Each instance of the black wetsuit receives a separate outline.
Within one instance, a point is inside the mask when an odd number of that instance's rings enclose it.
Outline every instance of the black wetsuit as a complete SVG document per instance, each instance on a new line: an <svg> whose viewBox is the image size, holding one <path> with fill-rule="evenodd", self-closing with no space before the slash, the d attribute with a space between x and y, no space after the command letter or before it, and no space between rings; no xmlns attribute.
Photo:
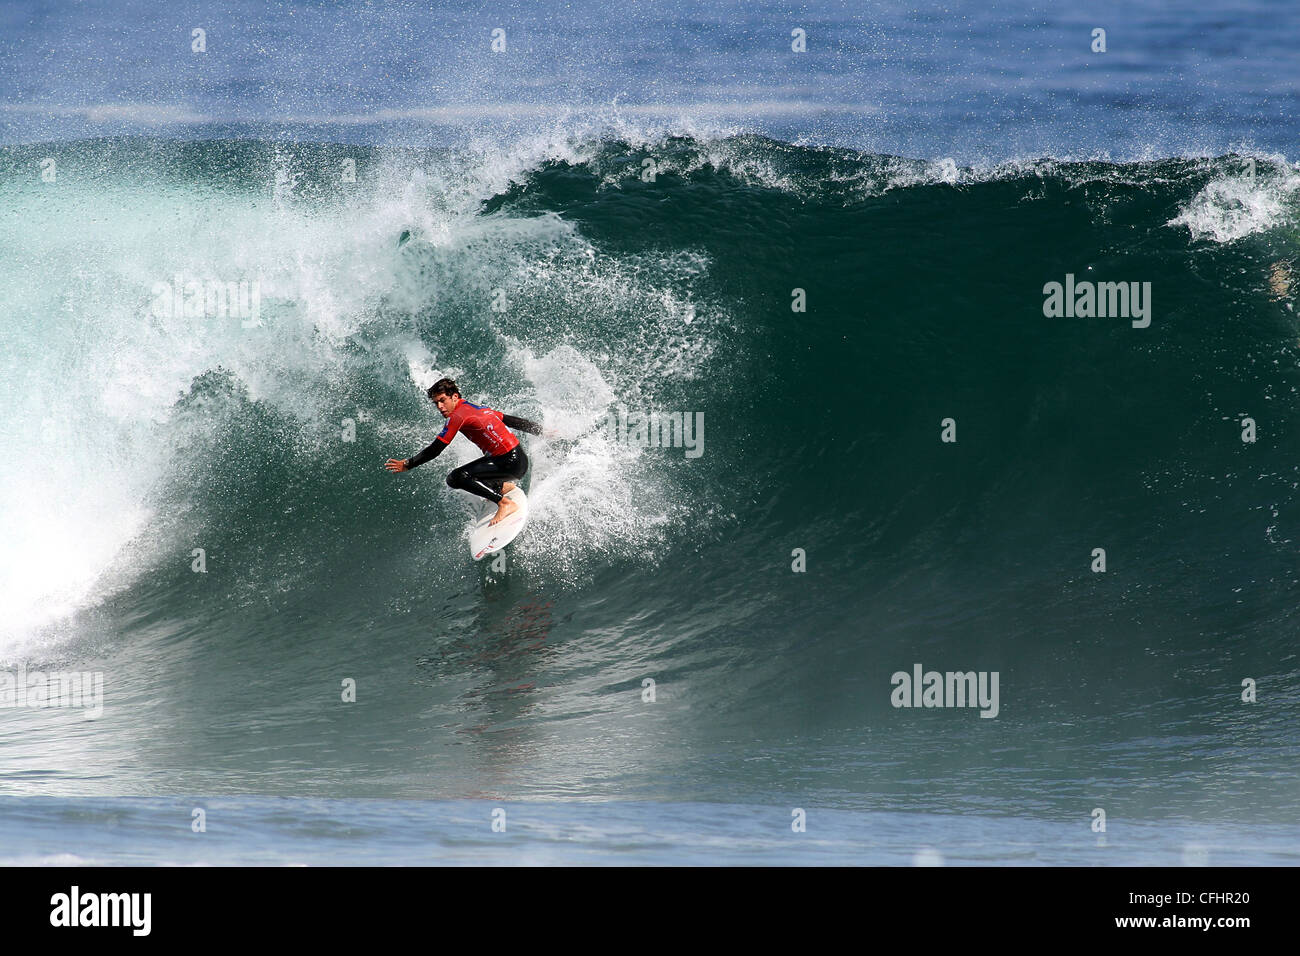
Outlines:
<svg viewBox="0 0 1300 956"><path fill-rule="evenodd" d="M521 444L517 443L512 449L501 454L483 456L448 473L446 480L448 485L471 493L499 504L502 499L502 485L506 480L521 479L527 471L529 463ZM423 450L405 461L408 470L436 458L449 443L440 436ZM506 427L541 436L541 426L529 420L502 413L501 420ZM476 410L482 407L470 405Z"/></svg>

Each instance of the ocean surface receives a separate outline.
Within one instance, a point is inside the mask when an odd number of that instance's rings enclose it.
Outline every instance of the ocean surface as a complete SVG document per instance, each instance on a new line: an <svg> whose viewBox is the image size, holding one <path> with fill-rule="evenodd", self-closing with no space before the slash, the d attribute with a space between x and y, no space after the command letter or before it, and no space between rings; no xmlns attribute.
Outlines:
<svg viewBox="0 0 1300 956"><path fill-rule="evenodd" d="M1065 11L1040 3L743 5L122 4L0 7L0 864L1286 864L1300 863L1300 462L1300 323L1295 312L1300 216L1300 8L1285 2L1105 4ZM382 466L424 448L443 424L422 390L445 374L473 401L544 422L552 437L528 437L530 525L499 562L471 562L465 540L473 503L444 474L478 454L466 440L408 475ZM657 447L639 441L649 414L686 425ZM946 681L933 699L910 682L933 671ZM991 696L956 699L952 672Z"/></svg>

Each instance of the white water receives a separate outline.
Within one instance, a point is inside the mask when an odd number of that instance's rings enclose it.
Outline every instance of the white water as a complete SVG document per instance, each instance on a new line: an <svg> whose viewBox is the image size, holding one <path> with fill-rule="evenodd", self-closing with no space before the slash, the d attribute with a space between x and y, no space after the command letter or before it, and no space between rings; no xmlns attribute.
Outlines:
<svg viewBox="0 0 1300 956"><path fill-rule="evenodd" d="M541 137L504 151L470 151L416 167L395 158L380 164L341 198L325 202L296 195L305 170L287 153L269 159L263 184L221 189L140 168L92 169L75 146L56 154L61 175L51 184L25 173L0 184L0 401L5 409L0 460L0 659L43 653L71 634L62 624L159 560L189 563L192 542L154 533L162 518L185 511L186 501L158 501L159 479L180 469L214 465L174 459L184 428L205 428L203 420L176 420L173 407L198 375L221 367L241 383L250 398L298 421L307 436L335 428L325 420L350 361L348 338L362 335L393 353L413 389L471 364L456 353L456 327L418 334L409 321L394 328L374 328L380 300L414 311L446 294L474 294L504 283L539 301L555 301L564 316L626 330L625 348L597 355L553 322L534 337L532 317L479 310L505 347L513 390L470 382L466 391L501 408L530 400L565 430L602 418L616 394L625 399L664 374L688 378L706 364L711 349L707 317L672 296L673 279L708 266L693 255L628 265L600 255L567 223L553 217L480 216L480 203L547 159L579 160L581 150L563 137ZM592 437L566 448L534 442L534 527L571 555L646 544L674 510L632 450ZM188 280L256 283L260 293L260 325L232 316L158 316L156 284ZM448 288L431 288L429 276L413 276L394 247L401 228L415 228L433 249ZM431 422L391 418L380 408L377 429L397 435L424 435Z"/></svg>

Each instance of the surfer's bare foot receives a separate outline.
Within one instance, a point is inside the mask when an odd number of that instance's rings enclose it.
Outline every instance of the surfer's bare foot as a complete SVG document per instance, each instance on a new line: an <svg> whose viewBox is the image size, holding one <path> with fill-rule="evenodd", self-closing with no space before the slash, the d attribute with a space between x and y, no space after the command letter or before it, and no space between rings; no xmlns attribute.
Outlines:
<svg viewBox="0 0 1300 956"><path fill-rule="evenodd" d="M503 483L502 490L502 495L507 495L517 487L513 482L507 481Z"/></svg>
<svg viewBox="0 0 1300 956"><path fill-rule="evenodd" d="M489 525L495 525L506 517L518 510L518 505L513 501L508 498L503 497L499 505L497 512L494 517L490 520Z"/></svg>

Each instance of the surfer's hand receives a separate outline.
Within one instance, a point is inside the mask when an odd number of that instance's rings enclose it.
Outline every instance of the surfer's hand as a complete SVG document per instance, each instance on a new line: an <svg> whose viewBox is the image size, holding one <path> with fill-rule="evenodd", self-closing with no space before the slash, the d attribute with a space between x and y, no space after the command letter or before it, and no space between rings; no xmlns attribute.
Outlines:
<svg viewBox="0 0 1300 956"><path fill-rule="evenodd" d="M408 469L405 460L389 459L385 466L388 471L395 473L402 472Z"/></svg>
<svg viewBox="0 0 1300 956"><path fill-rule="evenodd" d="M552 440L562 439L563 437L560 432L555 429L543 429L541 437Z"/></svg>

